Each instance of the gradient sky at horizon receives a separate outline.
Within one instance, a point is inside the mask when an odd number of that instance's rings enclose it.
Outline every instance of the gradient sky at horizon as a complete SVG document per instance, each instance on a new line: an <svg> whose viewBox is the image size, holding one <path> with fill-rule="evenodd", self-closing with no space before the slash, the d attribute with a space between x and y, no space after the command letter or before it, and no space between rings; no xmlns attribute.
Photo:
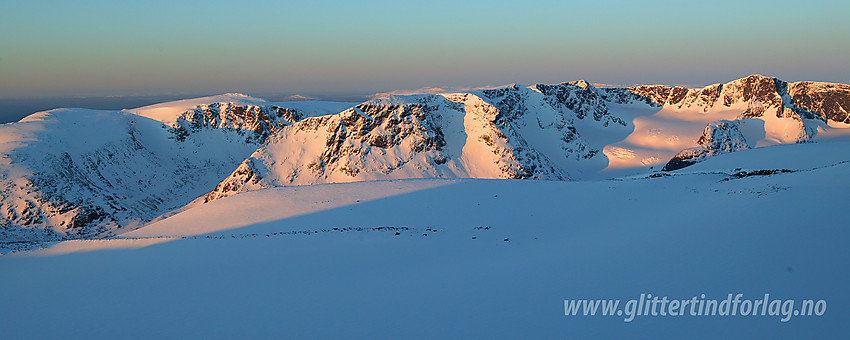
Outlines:
<svg viewBox="0 0 850 340"><path fill-rule="evenodd" d="M236 92L253 93L367 93L432 86L467 87L516 83L555 83L579 79L611 84L657 83L699 86L736 79L756 72L790 81L813 80L850 83L850 3L843 1L537 1L528 3L488 1L257 1L163 1L68 1L0 0L0 98L24 98L62 96L106 96Z"/></svg>

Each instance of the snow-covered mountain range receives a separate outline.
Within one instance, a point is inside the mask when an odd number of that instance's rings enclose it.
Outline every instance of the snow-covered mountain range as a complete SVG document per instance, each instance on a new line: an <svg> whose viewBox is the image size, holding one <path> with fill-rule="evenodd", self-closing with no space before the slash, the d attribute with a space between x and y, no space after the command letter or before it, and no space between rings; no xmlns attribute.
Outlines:
<svg viewBox="0 0 850 340"><path fill-rule="evenodd" d="M83 109L59 109L33 114L18 122L0 125L0 241L38 241L111 236L125 228L132 229L164 213L182 206L210 190L237 165L259 147L267 136L281 127L308 116L340 111L351 104L298 102L275 104L242 95L230 94L161 104L127 111L102 111Z"/></svg>
<svg viewBox="0 0 850 340"><path fill-rule="evenodd" d="M121 111L58 109L31 115L18 122L0 125L0 239L8 248L14 242L106 237L132 230L164 214L242 192L280 186L417 178L488 178L566 180L598 179L686 167L709 157L740 150L781 144L850 139L850 85L812 82L787 83L779 79L756 75L699 89L653 85L630 87L596 87L583 80L555 85L509 86L467 91L380 97L361 104L306 101L275 103L239 94L199 98Z"/></svg>

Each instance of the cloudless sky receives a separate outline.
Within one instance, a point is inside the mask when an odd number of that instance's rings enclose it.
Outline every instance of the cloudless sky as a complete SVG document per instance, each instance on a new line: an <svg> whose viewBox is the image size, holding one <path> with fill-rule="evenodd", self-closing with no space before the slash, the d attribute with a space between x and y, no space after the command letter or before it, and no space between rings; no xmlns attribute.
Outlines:
<svg viewBox="0 0 850 340"><path fill-rule="evenodd" d="M659 83L698 86L739 78L756 72L790 81L811 80L850 83L850 2L844 1L448 1L260 1L190 1L168 0L122 1L68 1L0 0L0 99L58 96L94 96L240 92L253 93L364 93L429 86L465 87L514 83L554 83L579 79L612 84Z"/></svg>

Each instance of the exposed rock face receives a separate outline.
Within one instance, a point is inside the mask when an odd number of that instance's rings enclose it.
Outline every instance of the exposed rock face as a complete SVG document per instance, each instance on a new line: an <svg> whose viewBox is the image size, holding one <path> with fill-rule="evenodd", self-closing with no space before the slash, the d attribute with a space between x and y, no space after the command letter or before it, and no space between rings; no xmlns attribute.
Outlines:
<svg viewBox="0 0 850 340"><path fill-rule="evenodd" d="M672 87L658 85L640 86L627 88L629 91L636 94L649 99L658 104L674 106L679 109L692 109L704 112L708 112L721 96L722 84L714 84L701 89L690 89L682 87Z"/></svg>
<svg viewBox="0 0 850 340"><path fill-rule="evenodd" d="M788 85L788 93L792 99L794 104L798 107L814 113L825 120L830 120L846 124L850 124L850 91L850 85L843 84L816 82L796 82Z"/></svg>
<svg viewBox="0 0 850 340"><path fill-rule="evenodd" d="M672 87L661 85L646 85L627 88L631 92L661 105L671 105L680 109L696 107L706 113L718 104L728 108L737 103L743 102L748 104L748 109L741 113L740 119L761 117L767 109L777 109L777 117L814 119L824 121L830 120L850 124L850 117L847 112L850 107L850 85L829 83L805 82L787 83L779 79L756 75L753 75L724 84L716 84L700 89L689 89L681 87Z"/></svg>
<svg viewBox="0 0 850 340"><path fill-rule="evenodd" d="M422 102L396 105L380 105L364 103L335 115L308 118L286 128L246 160L212 192L205 196L207 201L230 195L235 192L282 185L319 183L331 178L343 179L356 177L366 170L387 174L392 173L418 156L425 156L433 164L445 163L445 159L441 152L445 142L440 126L434 121L440 118L431 114L436 108L424 100ZM410 152L394 153L390 160L375 165L372 161L387 155L387 149L400 150L402 145Z"/></svg>
<svg viewBox="0 0 850 340"><path fill-rule="evenodd" d="M809 82L787 83L781 80L757 75L753 75L727 83L710 86L700 90L685 90L660 86L640 86L629 89L633 92L645 96L660 104L671 105L681 108L696 104L701 111L707 112L712 108L730 108L741 103L746 104L746 109L738 115L737 120L760 118L769 119L766 114L775 114L776 118L793 120L785 124L793 127L797 132L793 135L783 137L794 142L805 142L814 137L817 131L817 122L835 121L842 122L848 119L845 108L850 105L850 86L839 84L815 83ZM728 152L700 144L696 147L682 151L667 163L665 170L674 170L697 162L709 156ZM710 125L707 129L718 128Z"/></svg>
<svg viewBox="0 0 850 340"><path fill-rule="evenodd" d="M667 104L669 98L670 98L674 88L664 85L640 85L642 86L631 87L623 89L640 97L645 98L658 106ZM687 88L676 87L677 91L681 92L683 90L687 93Z"/></svg>
<svg viewBox="0 0 850 340"><path fill-rule="evenodd" d="M544 117L528 107L531 100L536 105L547 105L534 91L514 86L505 88L469 93L396 97L368 102L335 115L306 119L282 129L203 199L209 201L240 192L283 185L298 185L398 178L462 177L563 180L569 178L567 171L554 163L523 136L523 131L529 129L545 129L557 133L558 139L551 140L552 145L560 145L559 157L572 160L590 158L597 153L583 142L574 127L550 107L545 107L550 116Z"/></svg>
<svg viewBox="0 0 850 340"><path fill-rule="evenodd" d="M677 170L696 163L709 157L721 154L742 150L751 149L743 135L740 131L736 122L723 120L710 123L705 129L703 134L697 142L698 146L693 148L687 149L682 151L675 156L666 164L662 170L667 171Z"/></svg>
<svg viewBox="0 0 850 340"><path fill-rule="evenodd" d="M694 147L681 151L666 164L664 170L675 170L712 156L748 148L758 142L791 143L808 141L828 123L850 124L850 85L810 82L789 83L773 78L754 75L730 82L696 89L658 85L598 88L583 80L553 85L515 86L455 93L387 97L356 105L285 106L242 95L232 94L164 104L151 109L170 111L110 112L87 110L56 110L36 115L19 123L0 125L0 218L0 239L29 241L103 237L145 222L195 200L203 202L246 191L277 186L389 179L444 177L568 180L618 164L651 166L671 156L669 144L680 150L711 120ZM637 135L639 115L659 115L640 122L643 135ZM656 121L678 115L665 126L651 126ZM685 126L693 132L670 132ZM748 142L755 130L763 135ZM665 145L662 153L650 148Z"/></svg>
<svg viewBox="0 0 850 340"><path fill-rule="evenodd" d="M747 102L758 101L763 103L767 107L780 107L783 103L781 95L785 92L780 93L779 89L783 86L782 82L774 78L770 78L758 75L751 75L751 76L733 81L722 86L722 97L724 106L729 107L738 102Z"/></svg>
<svg viewBox="0 0 850 340"><path fill-rule="evenodd" d="M578 119L583 119L589 117L607 127L610 123L626 126L626 122L620 118L611 114L606 104L609 94L612 98L616 98L621 102L634 98L625 98L622 93L611 91L600 91L590 84L583 80L555 85L549 85L539 84L535 86L535 89L541 92L545 97L547 102L563 114L566 114L566 110L573 111Z"/></svg>
<svg viewBox="0 0 850 340"><path fill-rule="evenodd" d="M124 112L114 112L77 109L62 109L33 115L20 122L1 126L4 135L20 135L25 144L12 141L0 144L0 241L48 241L109 236L124 226L138 225L186 204L210 190L263 142L268 135L301 118L301 112L273 105L261 106L210 103L182 113L171 127L155 120Z"/></svg>
<svg viewBox="0 0 850 340"><path fill-rule="evenodd" d="M564 110L551 98L529 89L515 86L483 91L478 94L444 95L449 100L463 105L464 119L471 124L464 124L467 129L464 133L475 133L480 131L479 141L483 141L498 158L496 162L499 166L500 173L499 178L530 179L555 179L562 180L569 177L568 170L557 166L551 162L559 159L584 160L594 157L598 152L590 146L580 135L573 124L576 118L580 119L579 114ZM558 146L559 152L546 155L539 150L543 145L537 145L527 139L541 131L548 131L556 138L550 139L546 142Z"/></svg>
<svg viewBox="0 0 850 340"><path fill-rule="evenodd" d="M276 105L259 106L255 105L236 105L232 103L213 103L208 105L201 105L194 109L185 112L178 117L176 129L188 129L197 130L206 128L234 130L242 134L249 132L254 134L246 136L252 139L252 142L261 143L272 133L285 126L300 120L304 117L302 113L294 109L280 107Z"/></svg>

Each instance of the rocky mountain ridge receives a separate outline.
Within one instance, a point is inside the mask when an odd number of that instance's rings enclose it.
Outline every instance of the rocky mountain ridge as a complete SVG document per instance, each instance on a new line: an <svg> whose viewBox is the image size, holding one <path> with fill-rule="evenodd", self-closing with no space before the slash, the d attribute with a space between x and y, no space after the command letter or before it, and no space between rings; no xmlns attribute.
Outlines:
<svg viewBox="0 0 850 340"><path fill-rule="evenodd" d="M138 226L160 215L184 205L210 190L246 157L260 146L269 134L305 116L300 110L272 105L248 105L244 103L225 102L200 105L176 115L169 124L129 112L102 111L82 109L60 109L34 114L18 122L0 126L0 160L0 240L15 241L51 241L72 238L95 238L113 235L123 229Z"/></svg>
<svg viewBox="0 0 850 340"><path fill-rule="evenodd" d="M413 178L480 178L572 180L604 177L620 168L646 172L655 166L670 171L725 153L777 144L815 141L821 138L844 138L844 124L850 124L850 85L812 82L788 83L778 79L754 75L725 83L694 89L656 85L628 87L597 87L584 80L553 85L509 86L481 90L383 97L356 105L312 102L275 103L235 94L169 103L129 111L54 110L30 116L20 122L0 125L0 241L42 241L110 236L131 229L192 201L199 204L246 191L279 186Z"/></svg>

